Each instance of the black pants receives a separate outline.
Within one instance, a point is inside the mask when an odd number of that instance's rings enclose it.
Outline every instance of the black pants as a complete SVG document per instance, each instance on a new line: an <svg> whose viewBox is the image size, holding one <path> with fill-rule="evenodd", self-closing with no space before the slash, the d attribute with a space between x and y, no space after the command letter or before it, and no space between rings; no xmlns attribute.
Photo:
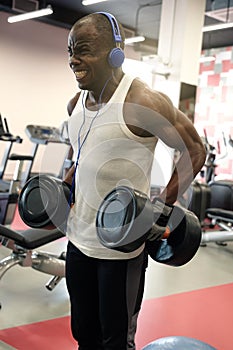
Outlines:
<svg viewBox="0 0 233 350"><path fill-rule="evenodd" d="M136 330L136 319L141 305L144 289L145 271L147 264L147 257L144 251L137 257L129 260L109 260L97 259L88 257L82 253L69 241L67 249L66 266L66 279L71 305L71 327L73 336L77 341L79 345L79 350L122 350L135 349L134 341L134 337Z"/></svg>

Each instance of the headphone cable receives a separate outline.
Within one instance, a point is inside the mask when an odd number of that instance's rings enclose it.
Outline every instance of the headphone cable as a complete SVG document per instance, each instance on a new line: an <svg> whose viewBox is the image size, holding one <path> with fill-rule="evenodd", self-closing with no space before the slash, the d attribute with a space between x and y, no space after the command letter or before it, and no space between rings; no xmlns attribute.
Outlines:
<svg viewBox="0 0 233 350"><path fill-rule="evenodd" d="M81 150L83 146L86 141L89 134L92 128L94 122L99 114L101 107L103 94L107 86L111 79L113 79L113 73L106 81L101 91L98 101L98 108L96 113L91 122L82 142L81 141L81 132L85 124L86 117L85 108L85 104L84 100L86 99L88 91L84 91L82 95L82 100L83 116L83 120L78 132L78 152L75 164L75 168L74 173L72 179L72 183L68 200L67 214L67 218L68 220L69 210L71 206L75 201L75 190L74 192L75 184L76 173L79 163L80 156L81 154ZM65 229L66 231L67 223L67 219L66 221L66 225Z"/></svg>

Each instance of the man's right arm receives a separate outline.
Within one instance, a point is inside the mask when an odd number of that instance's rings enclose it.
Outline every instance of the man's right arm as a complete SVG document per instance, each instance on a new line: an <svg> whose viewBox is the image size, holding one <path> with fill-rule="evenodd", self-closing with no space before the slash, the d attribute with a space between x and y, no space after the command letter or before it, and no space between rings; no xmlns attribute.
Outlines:
<svg viewBox="0 0 233 350"><path fill-rule="evenodd" d="M69 116L71 116L74 109L79 98L80 94L80 92L79 92L68 102L67 109Z"/></svg>
<svg viewBox="0 0 233 350"><path fill-rule="evenodd" d="M73 164L68 170L67 169L63 178L63 181L70 185L72 185L73 177L75 169L75 164ZM69 116L71 116L80 95L80 92L79 92L68 102L67 109Z"/></svg>

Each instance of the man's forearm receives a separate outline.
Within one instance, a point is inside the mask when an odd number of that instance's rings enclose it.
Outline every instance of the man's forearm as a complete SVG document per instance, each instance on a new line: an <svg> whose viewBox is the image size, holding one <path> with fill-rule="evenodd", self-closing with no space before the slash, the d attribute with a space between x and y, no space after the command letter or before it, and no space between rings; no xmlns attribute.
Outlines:
<svg viewBox="0 0 233 350"><path fill-rule="evenodd" d="M201 146L193 152L186 151L182 153L175 165L174 170L167 186L161 194L160 196L162 200L169 204L173 204L188 188L193 180L199 172L203 166L206 158L205 151L203 153L203 149Z"/></svg>

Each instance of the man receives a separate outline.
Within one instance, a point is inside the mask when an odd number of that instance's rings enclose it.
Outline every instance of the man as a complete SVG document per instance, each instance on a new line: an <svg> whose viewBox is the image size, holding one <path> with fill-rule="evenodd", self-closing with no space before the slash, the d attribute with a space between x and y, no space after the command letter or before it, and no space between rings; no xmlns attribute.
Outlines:
<svg viewBox="0 0 233 350"><path fill-rule="evenodd" d="M128 185L150 195L150 177L156 144L159 138L169 146L179 151L180 155L166 189L159 197L171 205L188 187L205 162L205 151L201 140L192 124L187 117L175 108L168 97L161 93L151 90L144 82L124 74L121 66L124 59L124 32L112 15L105 13L95 13L84 17L75 23L70 32L68 41L69 65L74 73L81 92L77 93L68 104L69 120L69 135L76 159L75 164L64 179L72 185L72 192L75 187L75 203L71 208L67 226L67 234L69 241L67 251L66 278L71 304L71 325L73 337L77 340L80 350L122 350L135 349L134 339L137 315L140 309L143 293L147 256L144 245L129 254L105 248L98 241L95 224L97 210L104 197L118 185Z"/></svg>

